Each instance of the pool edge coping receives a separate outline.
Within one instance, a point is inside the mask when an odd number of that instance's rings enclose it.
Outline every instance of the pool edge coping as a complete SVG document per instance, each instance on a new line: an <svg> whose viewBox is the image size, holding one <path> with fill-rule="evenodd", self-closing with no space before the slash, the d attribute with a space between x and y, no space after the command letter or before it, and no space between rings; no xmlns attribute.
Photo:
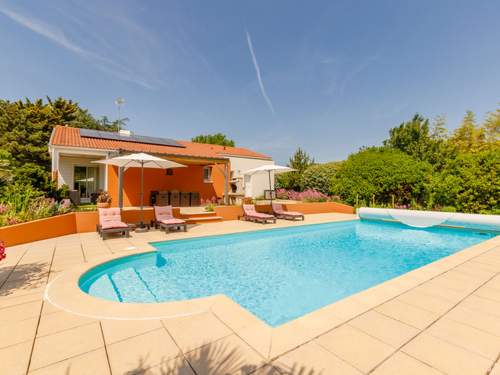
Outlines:
<svg viewBox="0 0 500 375"><path fill-rule="evenodd" d="M211 312L243 338L250 334L271 341L267 344L261 342L258 344L268 346L267 358L274 358L320 336L382 304L396 298L402 294L437 277L470 260L493 249L500 244L500 235L494 237L369 288L313 311L276 327L272 327L226 295L222 294L188 300L148 304L128 304L100 299L89 295L81 290L79 286L80 277L89 270L101 264L124 257L152 252L150 250L136 250L128 254L117 254L106 256L64 272L48 283L45 290L44 299L58 308L69 313L99 319L122 320L160 320L184 317ZM194 236L190 238L198 238L207 236Z"/></svg>

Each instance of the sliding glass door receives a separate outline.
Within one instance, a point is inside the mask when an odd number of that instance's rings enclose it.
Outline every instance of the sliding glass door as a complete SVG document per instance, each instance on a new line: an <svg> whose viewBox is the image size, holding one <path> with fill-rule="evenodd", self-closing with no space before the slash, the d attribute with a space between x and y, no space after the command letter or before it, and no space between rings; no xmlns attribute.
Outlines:
<svg viewBox="0 0 500 375"><path fill-rule="evenodd" d="M98 193L99 185L99 167L75 166L74 169L74 190L78 190L80 197L83 201L90 200L92 194Z"/></svg>

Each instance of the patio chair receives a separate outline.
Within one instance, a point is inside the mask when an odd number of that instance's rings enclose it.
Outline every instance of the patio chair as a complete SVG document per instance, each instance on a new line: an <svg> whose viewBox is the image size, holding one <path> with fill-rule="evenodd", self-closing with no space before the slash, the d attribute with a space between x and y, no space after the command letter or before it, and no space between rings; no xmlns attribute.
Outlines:
<svg viewBox="0 0 500 375"><path fill-rule="evenodd" d="M278 203L272 203L272 207L273 213L276 217L280 219L291 220L295 220L297 219L304 220L304 214L300 213L301 212L290 211L286 211L283 209L283 205Z"/></svg>
<svg viewBox="0 0 500 375"><path fill-rule="evenodd" d="M121 218L120 208L98 208L99 218L99 222L96 228L100 236L104 239L106 234L115 233L119 233L124 236L129 237L130 228L128 224L124 223Z"/></svg>
<svg viewBox="0 0 500 375"><path fill-rule="evenodd" d="M182 228L185 233L187 230L187 225L186 221L174 217L173 214L172 206L154 206L155 216L154 225L157 229L158 227L166 231L172 229L170 228L175 228L179 230Z"/></svg>
<svg viewBox="0 0 500 375"><path fill-rule="evenodd" d="M265 224L269 222L276 223L276 217L272 215L257 212L254 205L252 204L244 204L243 207L244 214L243 217L246 220L255 222L259 222Z"/></svg>

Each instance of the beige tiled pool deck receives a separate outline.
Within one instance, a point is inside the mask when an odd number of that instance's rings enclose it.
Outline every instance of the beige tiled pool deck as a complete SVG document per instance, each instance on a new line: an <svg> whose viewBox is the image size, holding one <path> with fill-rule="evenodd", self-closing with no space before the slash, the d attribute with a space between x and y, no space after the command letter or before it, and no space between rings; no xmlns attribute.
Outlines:
<svg viewBox="0 0 500 375"><path fill-rule="evenodd" d="M208 224L193 227L186 233L132 233L131 238L102 240L94 233L77 234L8 248L8 259L0 263L0 374L239 374L273 375L284 374L380 374L481 374L500 375L500 236L489 240L318 310L276 328L272 328L228 298L221 295L196 300L150 305L128 305L98 300L86 295L77 288L76 281L85 269L109 259L152 249L148 242L303 224L280 221L275 225L262 225L239 221ZM332 214L307 215L305 224L354 219L352 215Z"/></svg>

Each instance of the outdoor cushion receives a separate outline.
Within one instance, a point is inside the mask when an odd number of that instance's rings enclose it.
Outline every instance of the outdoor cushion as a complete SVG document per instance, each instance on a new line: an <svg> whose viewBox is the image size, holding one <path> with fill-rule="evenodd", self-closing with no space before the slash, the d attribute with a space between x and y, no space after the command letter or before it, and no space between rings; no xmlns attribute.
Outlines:
<svg viewBox="0 0 500 375"><path fill-rule="evenodd" d="M173 218L169 219L167 219L159 221L161 222L161 223L169 225L172 224L185 224L185 221L181 219Z"/></svg>
<svg viewBox="0 0 500 375"><path fill-rule="evenodd" d="M243 207L245 214L245 215L253 217L266 218L274 218L274 216L272 215L257 212L254 205L244 204Z"/></svg>
<svg viewBox="0 0 500 375"><path fill-rule="evenodd" d="M106 221L101 224L102 229L109 229L128 228L128 225L120 221Z"/></svg>
<svg viewBox="0 0 500 375"><path fill-rule="evenodd" d="M157 221L161 221L166 220L173 219L173 213L172 206L154 206L155 216Z"/></svg>
<svg viewBox="0 0 500 375"><path fill-rule="evenodd" d="M288 215L293 216L303 216L303 214L299 212L293 211L286 211L284 210L282 205L273 203L272 206L274 212L278 214Z"/></svg>
<svg viewBox="0 0 500 375"><path fill-rule="evenodd" d="M102 225L107 222L121 222L121 213L119 208L100 208L98 209L99 215L99 223Z"/></svg>

